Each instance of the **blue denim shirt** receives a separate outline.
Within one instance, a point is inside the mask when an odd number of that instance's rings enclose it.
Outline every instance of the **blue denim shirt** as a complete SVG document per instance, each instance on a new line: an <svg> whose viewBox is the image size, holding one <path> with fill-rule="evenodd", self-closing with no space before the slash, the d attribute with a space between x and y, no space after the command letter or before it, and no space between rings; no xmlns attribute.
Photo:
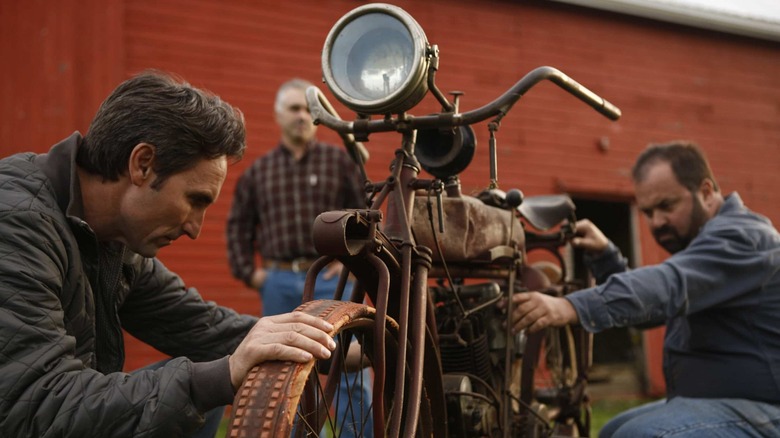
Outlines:
<svg viewBox="0 0 780 438"><path fill-rule="evenodd" d="M575 293L567 297L574 306L585 329L593 333L613 327L667 323L664 347L664 370L668 396L720 398L743 398L780 404L780 235L768 219L747 209L736 192L727 197L719 212L703 226L699 234L686 249L675 254L661 264L625 271L625 261L613 245L593 263L592 268L596 278L609 276L602 285Z"/></svg>

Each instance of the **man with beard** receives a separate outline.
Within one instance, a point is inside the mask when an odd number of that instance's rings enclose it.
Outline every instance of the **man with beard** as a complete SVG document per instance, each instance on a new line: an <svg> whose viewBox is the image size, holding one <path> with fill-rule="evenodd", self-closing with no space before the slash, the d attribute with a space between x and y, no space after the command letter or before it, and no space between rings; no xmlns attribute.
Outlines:
<svg viewBox="0 0 780 438"><path fill-rule="evenodd" d="M661 264L628 271L626 261L612 243L588 220L579 221L573 244L587 250L591 270L600 285L559 298L533 292L513 295L513 330L537 331L545 327L579 323L589 332L598 332L612 327L666 325L664 348L664 371L668 399L635 408L616 416L602 429L600 437L651 437L670 436L705 437L780 436L780 235L768 219L747 209L737 193L722 196L703 153L692 143L674 142L668 144L652 145L640 155L632 171L637 205L646 217L655 240L672 255Z"/></svg>

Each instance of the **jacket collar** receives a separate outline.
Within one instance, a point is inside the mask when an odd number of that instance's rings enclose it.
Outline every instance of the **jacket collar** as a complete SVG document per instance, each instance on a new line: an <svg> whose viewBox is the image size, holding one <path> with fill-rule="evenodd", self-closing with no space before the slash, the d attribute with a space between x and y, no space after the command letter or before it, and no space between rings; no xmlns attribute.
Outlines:
<svg viewBox="0 0 780 438"><path fill-rule="evenodd" d="M83 204L77 170L76 161L76 155L79 147L82 143L83 139L79 131L74 133L56 144L46 153L38 155L35 159L35 163L43 172L50 181L60 209L68 217L73 217L83 222Z"/></svg>
<svg viewBox="0 0 780 438"><path fill-rule="evenodd" d="M723 213L733 213L745 209L744 204L740 196L737 192L732 192L724 198L724 201L716 215Z"/></svg>

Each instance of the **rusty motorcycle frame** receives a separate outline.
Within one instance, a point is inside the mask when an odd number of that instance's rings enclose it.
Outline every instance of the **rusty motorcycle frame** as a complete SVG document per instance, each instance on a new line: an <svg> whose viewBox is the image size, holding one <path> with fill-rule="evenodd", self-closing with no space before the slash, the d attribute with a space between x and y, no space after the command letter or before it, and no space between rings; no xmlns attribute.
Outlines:
<svg viewBox="0 0 780 438"><path fill-rule="evenodd" d="M365 177L363 142L374 133L391 132L401 135L401 144L392 162L390 175L376 183L365 178L368 209L324 212L315 221L312 238L321 256L307 273L303 304L297 309L331 321L338 347L330 360L305 363L271 362L254 367L235 398L229 436L319 436L325 429L338 436L340 426L349 423L363 437L366 417L373 418L373 437L499 437L586 436L590 426L586 389L591 337L577 327L547 329L538 333L513 335L506 323L512 294L536 289L559 297L588 284L573 278L564 258L575 220L573 202L565 195L522 198L520 191L498 191L495 132L515 102L536 84L547 79L614 121L621 115L619 109L553 67L540 67L528 73L496 100L480 108L460 113L457 94L451 103L434 85L438 48L426 44L424 54L428 59L424 85L442 105L441 113L413 117L406 108L378 119L359 112L355 121L342 121L317 87L307 89L307 99L315 121L339 133ZM457 174L467 166L473 149L473 125L488 120L491 184L477 197L462 195ZM372 381L351 381L353 385L369 384L373 390L372 400L339 399L337 388L344 374L365 367L372 369ZM345 265L334 300L311 300L317 275L334 258ZM352 18L380 10L409 23L410 16L390 5L367 5L352 11ZM551 270L528 263L529 251L546 251L556 260ZM349 273L357 279L349 301L340 301ZM335 405L349 403L349 418L334 418ZM404 105L413 107L419 96L406 95ZM421 170L427 170L434 178L420 178Z"/></svg>

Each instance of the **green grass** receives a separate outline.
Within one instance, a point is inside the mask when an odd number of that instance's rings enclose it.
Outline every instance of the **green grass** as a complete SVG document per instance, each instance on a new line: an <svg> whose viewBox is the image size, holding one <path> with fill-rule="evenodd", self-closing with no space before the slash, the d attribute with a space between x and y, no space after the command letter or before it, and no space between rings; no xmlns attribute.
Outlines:
<svg viewBox="0 0 780 438"><path fill-rule="evenodd" d="M640 398L636 399L633 398L629 399L602 399L591 403L592 410L591 423L591 437L595 438L603 426L611 419L618 414L634 407L653 401L655 399L648 399Z"/></svg>
<svg viewBox="0 0 780 438"><path fill-rule="evenodd" d="M225 415L220 423L220 426L215 436L218 437L225 437L227 433L227 431L229 420L229 416Z"/></svg>

